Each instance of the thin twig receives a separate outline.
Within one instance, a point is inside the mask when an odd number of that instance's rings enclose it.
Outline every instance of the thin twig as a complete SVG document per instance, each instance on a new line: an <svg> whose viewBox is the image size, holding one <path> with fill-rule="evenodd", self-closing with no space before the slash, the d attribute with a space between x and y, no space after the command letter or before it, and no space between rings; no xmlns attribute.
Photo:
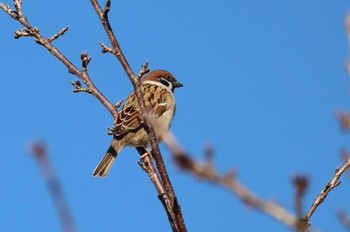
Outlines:
<svg viewBox="0 0 350 232"><path fill-rule="evenodd" d="M73 82L72 80L71 84L76 88L72 90L74 91L73 92L77 93L78 92L84 92L91 93L89 88L83 88L80 81L78 80L77 80Z"/></svg>
<svg viewBox="0 0 350 232"><path fill-rule="evenodd" d="M167 194L162 183L160 179L156 170L152 164L152 161L150 155L146 155L148 152L142 147L138 147L137 149L139 153L145 155L144 160L139 162L138 163L143 170L147 173L150 179L154 184L159 195Z"/></svg>
<svg viewBox="0 0 350 232"><path fill-rule="evenodd" d="M149 61L145 62L146 63L142 65L140 70L137 76L139 80L140 79L143 77L141 76L143 76L149 72L151 70L148 68L149 62L147 62Z"/></svg>
<svg viewBox="0 0 350 232"><path fill-rule="evenodd" d="M47 39L51 42L57 39L61 36L65 34L64 33L70 28L67 27L62 28L59 32L58 32L49 38Z"/></svg>
<svg viewBox="0 0 350 232"><path fill-rule="evenodd" d="M109 14L111 4L111 0L107 0L103 11L103 18L107 18L108 16L108 12Z"/></svg>
<svg viewBox="0 0 350 232"><path fill-rule="evenodd" d="M103 53L107 53L108 52L114 54L117 52L112 48L108 47L108 46L101 42L99 43L102 48L101 52Z"/></svg>
<svg viewBox="0 0 350 232"><path fill-rule="evenodd" d="M326 198L329 192L334 188L338 186L341 182L339 179L344 172L350 167L350 159L348 159L344 165L341 168L337 167L335 171L334 177L330 180L316 197L308 212L306 214L304 218L306 222L308 222L315 211L323 202Z"/></svg>
<svg viewBox="0 0 350 232"><path fill-rule="evenodd" d="M89 74L83 70L79 70L72 62L61 53L59 49L52 45L52 41L62 35L66 30L65 28L52 37L46 38L42 35L37 27L32 26L24 15L22 11L22 1L18 0L14 0L14 4L16 11L12 10L10 6L6 6L1 3L0 5L0 9L2 9L7 13L13 18L21 23L25 27L15 32L15 38L19 38L23 36L29 36L34 37L34 41L46 48L49 52L63 63L67 68L69 73L75 75L81 79L88 88L90 93L92 94L107 108L114 118L116 118L118 113L116 109L113 105L95 86L91 80Z"/></svg>
<svg viewBox="0 0 350 232"><path fill-rule="evenodd" d="M117 110L121 105L123 102L122 98L121 100L120 100L116 103L114 105Z"/></svg>
<svg viewBox="0 0 350 232"><path fill-rule="evenodd" d="M157 171L156 170L153 164L152 159L150 155L148 155L143 158L145 160L138 162L138 163L143 170L147 173L149 177L156 189L158 193L158 197L161 202L166 210L165 210L168 216L170 224L171 222L172 224L172 228L176 228L175 222L175 218L173 218L172 210L171 205L168 204L169 200L166 191ZM144 148L138 146L137 150L140 154L144 154L143 156L148 153Z"/></svg>
<svg viewBox="0 0 350 232"><path fill-rule="evenodd" d="M12 17L13 19L18 20L19 18L19 16L17 12L12 10L10 6L6 5L5 5L2 3L0 3L0 9L2 9Z"/></svg>

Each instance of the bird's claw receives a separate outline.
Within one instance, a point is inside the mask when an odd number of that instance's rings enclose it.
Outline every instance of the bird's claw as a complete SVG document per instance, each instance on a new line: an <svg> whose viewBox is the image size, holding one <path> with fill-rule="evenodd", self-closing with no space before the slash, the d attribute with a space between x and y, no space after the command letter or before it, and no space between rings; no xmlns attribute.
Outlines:
<svg viewBox="0 0 350 232"><path fill-rule="evenodd" d="M153 159L153 157L151 151L148 150L150 149L145 148L146 152L142 155L140 157L140 161L143 162L146 157L149 156L152 161Z"/></svg>

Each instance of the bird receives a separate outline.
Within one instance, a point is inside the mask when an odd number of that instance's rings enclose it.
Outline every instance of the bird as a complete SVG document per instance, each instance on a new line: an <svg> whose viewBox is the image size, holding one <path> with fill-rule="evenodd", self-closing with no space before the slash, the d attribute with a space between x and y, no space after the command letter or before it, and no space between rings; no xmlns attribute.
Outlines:
<svg viewBox="0 0 350 232"><path fill-rule="evenodd" d="M176 79L170 72L161 69L152 71L145 75L141 80L141 89L147 113L147 117L154 129L158 143L162 140L162 136L169 131L176 109L176 102L174 96L174 92L175 88L183 87L183 84ZM149 136L144 128L144 117L140 109L135 92L134 90L128 97L114 122L114 128L112 129L113 137L111 144L106 153L93 172L93 176L104 177L107 175L114 161L117 156L125 146L140 147L147 149L150 142Z"/></svg>

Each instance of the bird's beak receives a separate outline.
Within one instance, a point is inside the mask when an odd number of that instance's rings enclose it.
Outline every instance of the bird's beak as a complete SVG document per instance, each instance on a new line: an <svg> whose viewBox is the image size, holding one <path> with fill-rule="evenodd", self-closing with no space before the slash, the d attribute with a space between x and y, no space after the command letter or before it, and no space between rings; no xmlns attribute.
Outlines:
<svg viewBox="0 0 350 232"><path fill-rule="evenodd" d="M183 87L183 84L180 82L176 80L172 82L172 84L174 88Z"/></svg>

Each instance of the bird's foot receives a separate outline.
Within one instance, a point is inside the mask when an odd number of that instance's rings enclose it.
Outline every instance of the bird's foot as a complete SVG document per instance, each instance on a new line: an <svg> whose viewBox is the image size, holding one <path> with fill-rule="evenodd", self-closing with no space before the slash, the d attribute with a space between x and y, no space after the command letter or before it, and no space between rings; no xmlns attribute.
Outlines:
<svg viewBox="0 0 350 232"><path fill-rule="evenodd" d="M148 156L152 159L150 160L153 160L153 157L151 151L147 148L145 148L145 152L146 151L143 155L140 156L140 161L142 161L142 163L147 156Z"/></svg>

